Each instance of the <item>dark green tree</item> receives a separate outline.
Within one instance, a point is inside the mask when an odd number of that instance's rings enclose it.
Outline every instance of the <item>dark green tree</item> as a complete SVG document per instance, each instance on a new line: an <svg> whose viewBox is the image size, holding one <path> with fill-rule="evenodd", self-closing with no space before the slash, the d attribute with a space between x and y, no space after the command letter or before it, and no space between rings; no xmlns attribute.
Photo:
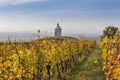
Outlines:
<svg viewBox="0 0 120 80"><path fill-rule="evenodd" d="M101 42L103 38L107 36L109 38L113 38L113 37L117 31L118 29L118 27L110 26L109 26L104 29L106 30L103 30L103 35L101 37Z"/></svg>

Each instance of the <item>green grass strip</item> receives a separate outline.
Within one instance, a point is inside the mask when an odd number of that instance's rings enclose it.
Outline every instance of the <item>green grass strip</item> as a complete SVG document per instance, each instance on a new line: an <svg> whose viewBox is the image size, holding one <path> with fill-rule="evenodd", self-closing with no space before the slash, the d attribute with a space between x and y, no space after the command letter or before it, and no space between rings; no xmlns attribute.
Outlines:
<svg viewBox="0 0 120 80"><path fill-rule="evenodd" d="M87 57L82 58L79 62L71 71L66 74L65 73L64 80L105 80L102 70L102 57L101 48L100 50L99 45L96 45L96 46L93 51L94 52L90 53Z"/></svg>

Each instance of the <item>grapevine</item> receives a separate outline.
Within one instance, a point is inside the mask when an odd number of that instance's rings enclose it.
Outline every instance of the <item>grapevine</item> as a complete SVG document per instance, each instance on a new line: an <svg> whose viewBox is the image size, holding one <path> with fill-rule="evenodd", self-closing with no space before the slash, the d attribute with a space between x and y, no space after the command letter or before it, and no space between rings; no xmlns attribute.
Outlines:
<svg viewBox="0 0 120 80"><path fill-rule="evenodd" d="M80 56L90 52L93 48L95 44L95 41L93 40L85 40L73 39L55 40L43 39L43 40L27 42L4 42L0 43L0 80L16 80L31 79L35 80L36 79L43 80L48 77L50 78L52 77L50 76L55 74L55 69L57 72L59 76L61 72L64 72L72 66L71 64L76 61L77 57L81 57ZM54 68L58 67L57 68L57 69ZM53 72L51 71L52 69L53 71Z"/></svg>
<svg viewBox="0 0 120 80"><path fill-rule="evenodd" d="M108 37L105 37L102 42L101 46L103 53L103 70L106 77L106 80L120 80L120 31L119 31L115 34L114 38L109 39Z"/></svg>

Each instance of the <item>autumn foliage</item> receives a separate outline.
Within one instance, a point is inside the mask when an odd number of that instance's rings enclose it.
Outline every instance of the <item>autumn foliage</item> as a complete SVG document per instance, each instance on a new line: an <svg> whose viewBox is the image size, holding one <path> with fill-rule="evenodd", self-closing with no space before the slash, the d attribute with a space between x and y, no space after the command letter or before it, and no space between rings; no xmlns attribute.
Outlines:
<svg viewBox="0 0 120 80"><path fill-rule="evenodd" d="M77 57L81 57L80 56L90 52L93 48L95 44L95 41L93 40L79 40L73 39L55 40L49 40L45 39L43 40L28 42L4 42L0 43L0 80L19 80L28 79L33 80L37 79L42 80L42 78L46 78L50 77L55 74L55 72L56 70L58 74L65 71L71 67L71 63L76 61Z"/></svg>
<svg viewBox="0 0 120 80"><path fill-rule="evenodd" d="M106 77L106 80L120 80L120 31L116 31L118 32L113 36L115 37L111 38L106 37L102 40L101 49L102 47L103 57L103 70Z"/></svg>

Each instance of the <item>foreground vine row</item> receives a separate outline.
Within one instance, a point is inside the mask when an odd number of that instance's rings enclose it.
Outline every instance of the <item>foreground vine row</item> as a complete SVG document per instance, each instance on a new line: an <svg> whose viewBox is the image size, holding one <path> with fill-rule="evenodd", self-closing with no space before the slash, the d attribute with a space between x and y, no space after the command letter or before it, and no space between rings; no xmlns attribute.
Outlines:
<svg viewBox="0 0 120 80"><path fill-rule="evenodd" d="M41 80L45 80L46 78L50 80L50 78L56 74L58 74L58 78L60 75L62 71L63 73L73 66L71 65L76 63L75 62L78 60L76 59L82 55L89 53L93 48L95 44L95 41L91 40L85 40L71 39L57 40L53 40L43 39L45 40L41 40L29 42L4 42L0 43L0 80L23 80L27 79L33 80L37 79Z"/></svg>
<svg viewBox="0 0 120 80"><path fill-rule="evenodd" d="M103 53L103 70L105 74L106 78L106 80L120 80L120 31L118 31L113 38L110 39L106 37L102 40L102 45L101 46Z"/></svg>

